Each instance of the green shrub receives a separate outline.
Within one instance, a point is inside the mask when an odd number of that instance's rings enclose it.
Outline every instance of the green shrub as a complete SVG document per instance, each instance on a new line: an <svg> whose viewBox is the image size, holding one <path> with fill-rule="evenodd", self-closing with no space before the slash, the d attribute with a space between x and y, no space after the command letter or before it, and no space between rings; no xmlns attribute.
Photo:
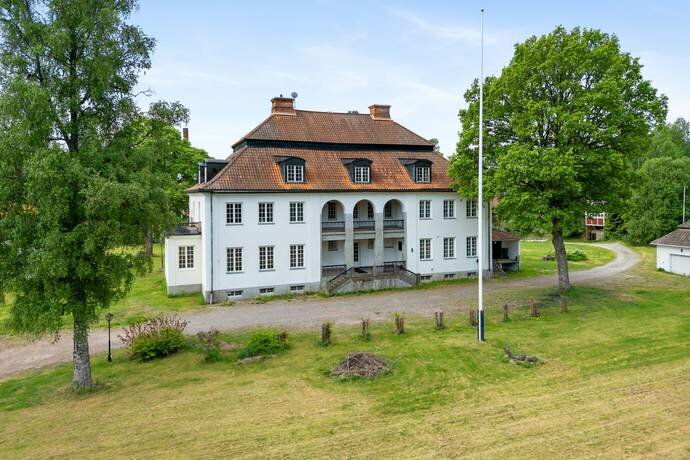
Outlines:
<svg viewBox="0 0 690 460"><path fill-rule="evenodd" d="M587 255L581 250L577 249L575 250L567 253L567 259L570 261L582 261L587 260Z"/></svg>
<svg viewBox="0 0 690 460"><path fill-rule="evenodd" d="M261 331L253 334L246 346L239 354L240 359L261 355L266 355L275 354L285 350L287 346L287 342L281 341L273 331Z"/></svg>
<svg viewBox="0 0 690 460"><path fill-rule="evenodd" d="M130 348L131 355L132 359L139 359L143 361L147 361L152 359L165 357L181 349L185 344L185 337L181 331L173 328L168 328L155 332L141 334L134 339Z"/></svg>
<svg viewBox="0 0 690 460"><path fill-rule="evenodd" d="M204 353L206 362L218 362L221 358L220 344L218 340L219 332L213 328L206 332L199 332L197 335L201 349Z"/></svg>

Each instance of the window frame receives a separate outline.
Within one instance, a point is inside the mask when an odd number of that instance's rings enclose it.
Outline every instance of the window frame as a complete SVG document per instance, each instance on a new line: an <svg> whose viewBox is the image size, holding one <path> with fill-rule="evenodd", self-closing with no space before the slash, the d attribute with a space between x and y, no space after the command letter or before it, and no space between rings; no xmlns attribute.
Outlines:
<svg viewBox="0 0 690 460"><path fill-rule="evenodd" d="M477 258L477 236L467 236L466 239L466 254L467 258Z"/></svg>
<svg viewBox="0 0 690 460"><path fill-rule="evenodd" d="M289 253L289 259L290 269L305 269L305 245L301 243L296 243L294 244L290 244Z"/></svg>
<svg viewBox="0 0 690 460"><path fill-rule="evenodd" d="M273 245L264 245L259 247L259 271L275 271L275 253Z"/></svg>
<svg viewBox="0 0 690 460"><path fill-rule="evenodd" d="M178 270L193 270L195 267L195 262L194 245L186 245L178 247Z"/></svg>
<svg viewBox="0 0 690 460"><path fill-rule="evenodd" d="M415 183L431 183L431 166L415 166Z"/></svg>
<svg viewBox="0 0 690 460"><path fill-rule="evenodd" d="M393 214L392 201L389 201L385 203L384 208L384 219L391 219L393 218Z"/></svg>
<svg viewBox="0 0 690 460"><path fill-rule="evenodd" d="M443 237L443 247L444 259L456 259L456 237Z"/></svg>
<svg viewBox="0 0 690 460"><path fill-rule="evenodd" d="M363 166L353 166L353 182L358 183L371 183L371 170L370 166Z"/></svg>
<svg viewBox="0 0 690 460"><path fill-rule="evenodd" d="M258 202L258 223L263 225L264 224L274 224L274 202ZM263 208L263 221L262 218L262 206ZM270 220L267 218L270 217Z"/></svg>
<svg viewBox="0 0 690 460"><path fill-rule="evenodd" d="M336 221L337 219L337 206L338 206L337 202L333 201L329 201L327 204L327 220L332 221ZM333 211L332 213L330 212ZM332 215L333 217L330 216Z"/></svg>
<svg viewBox="0 0 690 460"><path fill-rule="evenodd" d="M243 225L243 202L226 202L226 225Z"/></svg>
<svg viewBox="0 0 690 460"><path fill-rule="evenodd" d="M243 247L226 247L226 273L243 273ZM230 266L231 254L232 252L232 267Z"/></svg>
<svg viewBox="0 0 690 460"><path fill-rule="evenodd" d="M419 200L419 205L418 203L419 210L418 214L420 220L428 220L432 218L431 209L431 200ZM423 215L423 210L427 211ZM423 203L425 203L424 207Z"/></svg>
<svg viewBox="0 0 690 460"><path fill-rule="evenodd" d="M327 241L327 251L332 252L336 252L339 250L338 247L337 240L331 240ZM334 249L331 249L331 243L334 243Z"/></svg>
<svg viewBox="0 0 690 460"><path fill-rule="evenodd" d="M296 164L285 164L285 181L288 183L305 183L304 165Z"/></svg>
<svg viewBox="0 0 690 460"><path fill-rule="evenodd" d="M452 199L445 199L444 202L443 207L443 211L444 219L454 219L456 218L456 214L455 210L456 208L455 204L456 200Z"/></svg>
<svg viewBox="0 0 690 460"><path fill-rule="evenodd" d="M419 253L419 261L429 261L433 260L432 242L432 238L419 238L419 245L418 249Z"/></svg>
<svg viewBox="0 0 690 460"><path fill-rule="evenodd" d="M467 200L466 203L466 218L477 218L477 204L476 200Z"/></svg>
<svg viewBox="0 0 690 460"><path fill-rule="evenodd" d="M297 201L295 202L289 202L289 222L293 224L296 223L305 223L304 216L304 201Z"/></svg>

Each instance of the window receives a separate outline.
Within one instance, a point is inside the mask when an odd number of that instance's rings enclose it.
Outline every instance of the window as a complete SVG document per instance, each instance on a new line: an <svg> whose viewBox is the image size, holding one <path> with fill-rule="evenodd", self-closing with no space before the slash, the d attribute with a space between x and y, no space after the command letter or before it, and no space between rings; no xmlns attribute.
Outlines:
<svg viewBox="0 0 690 460"><path fill-rule="evenodd" d="M242 224L242 203L226 203L226 224Z"/></svg>
<svg viewBox="0 0 690 460"><path fill-rule="evenodd" d="M357 203L353 209L353 219L358 219L359 217L359 207Z"/></svg>
<svg viewBox="0 0 690 460"><path fill-rule="evenodd" d="M420 200L419 203L419 218L422 219L430 219L431 217L431 201L429 200Z"/></svg>
<svg viewBox="0 0 690 460"><path fill-rule="evenodd" d="M444 239L444 258L448 259L455 258L455 238L453 237L447 237L445 238Z"/></svg>
<svg viewBox="0 0 690 460"><path fill-rule="evenodd" d="M353 245L353 261L355 262L359 262L359 244L358 242L354 242Z"/></svg>
<svg viewBox="0 0 690 460"><path fill-rule="evenodd" d="M178 249L178 265L179 269L194 269L194 246L180 246Z"/></svg>
<svg viewBox="0 0 690 460"><path fill-rule="evenodd" d="M415 169L415 181L419 183L427 183L431 182L431 168L428 166L417 166Z"/></svg>
<svg viewBox="0 0 690 460"><path fill-rule="evenodd" d="M226 292L227 298L235 298L240 297L243 295L243 291L241 290L231 290Z"/></svg>
<svg viewBox="0 0 690 460"><path fill-rule="evenodd" d="M389 219L393 218L392 217L392 201L391 203L390 201L386 203L384 207L384 218Z"/></svg>
<svg viewBox="0 0 690 460"><path fill-rule="evenodd" d="M428 281L432 279L432 275L421 275L420 278L420 280L424 281Z"/></svg>
<svg viewBox="0 0 690 460"><path fill-rule="evenodd" d="M274 270L274 246L259 246L259 270Z"/></svg>
<svg viewBox="0 0 690 460"><path fill-rule="evenodd" d="M475 236L470 236L472 237L467 237L466 241L466 245L467 257L476 257L477 255L477 237Z"/></svg>
<svg viewBox="0 0 690 460"><path fill-rule="evenodd" d="M273 294L274 292L274 288L272 287L268 287L266 288L260 288L259 291L260 295L266 295Z"/></svg>
<svg viewBox="0 0 690 460"><path fill-rule="evenodd" d="M259 202L259 223L273 223L273 202Z"/></svg>
<svg viewBox="0 0 690 460"><path fill-rule="evenodd" d="M467 200L466 205L466 217L471 218L476 218L477 216L477 204L475 200Z"/></svg>
<svg viewBox="0 0 690 460"><path fill-rule="evenodd" d="M431 251L431 239L425 238L427 239L419 239L419 256L420 260L432 260Z"/></svg>
<svg viewBox="0 0 690 460"><path fill-rule="evenodd" d="M370 219L374 219L374 209L372 204L371 203L367 203L367 218Z"/></svg>
<svg viewBox="0 0 690 460"><path fill-rule="evenodd" d="M329 201L331 202L328 202L327 215L328 220L335 220L337 217L337 203L333 201Z"/></svg>
<svg viewBox="0 0 690 460"><path fill-rule="evenodd" d="M289 207L289 219L290 223L299 223L304 222L304 202L290 202ZM330 205L329 208L330 210Z"/></svg>
<svg viewBox="0 0 690 460"><path fill-rule="evenodd" d="M328 251L338 251L338 245L337 241L328 241Z"/></svg>
<svg viewBox="0 0 690 460"><path fill-rule="evenodd" d="M367 244L368 249L374 249L375 243L373 239L369 239L371 240L368 240L368 246Z"/></svg>
<svg viewBox="0 0 690 460"><path fill-rule="evenodd" d="M300 244L290 245L290 268L304 268L304 245Z"/></svg>
<svg viewBox="0 0 690 460"><path fill-rule="evenodd" d="M398 251L403 251L403 243L402 241L398 241Z"/></svg>
<svg viewBox="0 0 690 460"><path fill-rule="evenodd" d="M227 272L242 272L242 256L243 248L239 247L233 248L226 248L226 256Z"/></svg>
<svg viewBox="0 0 690 460"><path fill-rule="evenodd" d="M304 182L304 166L300 165L286 165L286 182Z"/></svg>
<svg viewBox="0 0 690 460"><path fill-rule="evenodd" d="M444 218L449 219L455 218L455 200L444 200L444 204L443 208L444 214Z"/></svg>
<svg viewBox="0 0 690 460"><path fill-rule="evenodd" d="M292 285L294 286L290 286L290 291L293 292L303 292L305 289L305 285Z"/></svg>
<svg viewBox="0 0 690 460"><path fill-rule="evenodd" d="M361 183L366 183L370 182L370 166L354 166L354 182Z"/></svg>
<svg viewBox="0 0 690 460"><path fill-rule="evenodd" d="M456 277L456 274L454 273L446 273L448 274L444 274L444 279L452 279Z"/></svg>

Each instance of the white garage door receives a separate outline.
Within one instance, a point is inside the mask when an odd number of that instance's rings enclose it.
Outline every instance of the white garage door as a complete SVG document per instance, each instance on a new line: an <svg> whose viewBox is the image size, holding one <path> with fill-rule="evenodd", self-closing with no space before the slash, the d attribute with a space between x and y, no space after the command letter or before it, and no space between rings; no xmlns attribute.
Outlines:
<svg viewBox="0 0 690 460"><path fill-rule="evenodd" d="M670 263L671 272L683 275L690 276L690 256L678 255L671 255Z"/></svg>

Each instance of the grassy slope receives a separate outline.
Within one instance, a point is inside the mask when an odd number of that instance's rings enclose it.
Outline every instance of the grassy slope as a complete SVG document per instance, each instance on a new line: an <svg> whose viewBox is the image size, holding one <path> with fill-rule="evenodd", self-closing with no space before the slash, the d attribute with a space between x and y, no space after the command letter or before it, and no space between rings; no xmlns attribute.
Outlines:
<svg viewBox="0 0 690 460"><path fill-rule="evenodd" d="M551 241L521 241L521 271L517 273L511 273L510 277L525 277L545 275L556 273L557 266L555 261L544 261L543 256L554 253L554 249ZM568 252L578 249L584 252L587 256L587 260L581 261L569 261L569 267L571 271L582 270L602 265L612 261L615 257L614 253L606 249L594 246L590 243L582 242L566 242L566 248Z"/></svg>
<svg viewBox="0 0 690 460"><path fill-rule="evenodd" d="M203 365L200 354L190 351L148 365L131 362L119 353L111 366L101 357L95 360L95 375L103 385L94 395L76 396L65 391L70 379L68 366L0 384L0 456L120 456L140 455L202 456L206 454L248 457L284 456L299 457L327 456L343 452L353 456L454 456L483 454L489 457L539 457L601 455L618 458L631 455L686 456L690 453L690 352L690 280L653 271L653 251L644 248L644 265L625 289L576 288L571 295L570 312L564 314L548 304L539 320L528 319L525 311L514 311L510 323L499 323L499 311L489 310L488 343L479 344L460 318L450 317L450 328L438 333L431 328L432 318L408 318L408 333L399 338L391 333L392 325L376 325L371 343L358 340L355 329L335 328L335 345L327 348L316 345L317 331L291 335L292 348L285 354L245 368L234 363L236 352L227 352L225 362ZM335 382L324 373L342 356L353 350L372 350L391 359L394 372L376 381ZM533 353L544 359L547 364L527 369L503 362L501 346L508 343L515 351ZM231 335L226 340L242 342L246 335ZM50 442L35 442L50 432Z"/></svg>

